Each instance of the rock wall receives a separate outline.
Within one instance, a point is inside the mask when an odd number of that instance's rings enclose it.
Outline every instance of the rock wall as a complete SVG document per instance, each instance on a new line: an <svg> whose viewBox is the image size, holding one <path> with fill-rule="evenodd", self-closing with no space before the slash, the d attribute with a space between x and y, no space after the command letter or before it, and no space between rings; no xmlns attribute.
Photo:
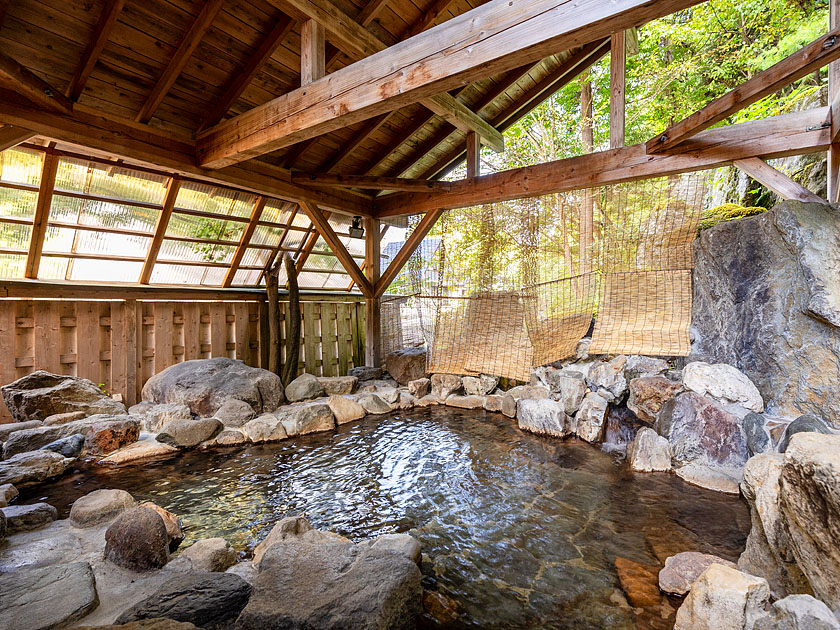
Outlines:
<svg viewBox="0 0 840 630"><path fill-rule="evenodd" d="M747 374L761 392L770 413L791 417L806 413L814 414L837 427L840 416L840 292L840 209L828 205L785 202L762 215L718 225L705 231L695 243L695 253L692 360L732 364Z"/></svg>

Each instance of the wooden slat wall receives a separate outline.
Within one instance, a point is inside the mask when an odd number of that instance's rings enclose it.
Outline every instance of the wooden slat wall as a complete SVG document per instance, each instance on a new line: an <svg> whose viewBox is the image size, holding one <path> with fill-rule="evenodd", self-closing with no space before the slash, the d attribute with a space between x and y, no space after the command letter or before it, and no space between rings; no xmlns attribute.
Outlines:
<svg viewBox="0 0 840 630"><path fill-rule="evenodd" d="M128 406L140 401L143 384L153 375L172 365L187 360L224 356L243 360L246 364L259 367L266 363L267 327L265 323L265 303L240 301L204 302L121 300L98 300L2 299L0 303L0 354L15 359L0 361L0 385L5 385L37 369L87 378L104 387L113 394L119 394ZM362 364L364 359L364 301L302 301L302 337L298 370L325 376L344 375L349 368ZM4 405L0 405L0 423L12 421ZM281 316L286 317L289 303L281 302Z"/></svg>

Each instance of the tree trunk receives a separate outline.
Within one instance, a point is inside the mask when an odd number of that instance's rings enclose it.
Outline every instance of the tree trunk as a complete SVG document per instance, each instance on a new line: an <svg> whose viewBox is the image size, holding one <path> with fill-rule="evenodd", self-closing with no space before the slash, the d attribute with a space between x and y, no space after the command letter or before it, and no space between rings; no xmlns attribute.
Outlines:
<svg viewBox="0 0 840 630"><path fill-rule="evenodd" d="M279 297L279 264L275 264L269 271L266 277L267 308L269 339L269 351L268 370L282 377L281 372L280 338Z"/></svg>
<svg viewBox="0 0 840 630"><path fill-rule="evenodd" d="M286 386L297 377L299 358L301 326L301 311L297 272L293 259L289 253L285 253L283 259L287 274L289 296L289 306L286 321L286 358L281 379Z"/></svg>

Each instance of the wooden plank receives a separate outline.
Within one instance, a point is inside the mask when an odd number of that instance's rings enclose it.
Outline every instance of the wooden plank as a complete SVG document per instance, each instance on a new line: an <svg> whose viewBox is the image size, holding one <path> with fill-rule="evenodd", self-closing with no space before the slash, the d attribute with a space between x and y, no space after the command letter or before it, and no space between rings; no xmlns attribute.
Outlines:
<svg viewBox="0 0 840 630"><path fill-rule="evenodd" d="M380 217L399 216L441 209L450 209L530 197L591 187L716 168L729 165L738 160L752 157L773 158L821 151L828 147L831 134L826 122L829 113L826 107L704 131L680 146L679 152L665 155L649 155L644 144L570 158L522 168L508 170L461 182L453 182L449 193L398 193L381 198L377 205Z"/></svg>
<svg viewBox="0 0 840 630"><path fill-rule="evenodd" d="M268 324L268 306L266 300L259 302L259 319L258 323L259 327L259 368L267 369L269 362L269 350L270 344Z"/></svg>
<svg viewBox="0 0 840 630"><path fill-rule="evenodd" d="M301 26L301 76L300 80L301 86L309 85L325 76L325 34L324 27L312 18L303 22Z"/></svg>
<svg viewBox="0 0 840 630"><path fill-rule="evenodd" d="M338 338L336 316L337 318L336 303L322 303L320 306L320 313L322 372L322 376L338 376Z"/></svg>
<svg viewBox="0 0 840 630"><path fill-rule="evenodd" d="M77 320L76 333L77 362L76 369L76 375L90 380L97 384L101 382L99 359L99 304L95 302L77 302L76 307L76 316Z"/></svg>
<svg viewBox="0 0 840 630"><path fill-rule="evenodd" d="M27 141L36 135L32 132L21 128L10 125L3 125L0 129L0 152L7 150Z"/></svg>
<svg viewBox="0 0 840 630"><path fill-rule="evenodd" d="M106 0L94 31L94 36L88 45L74 74L65 92L66 96L72 101L77 101L81 95L90 76L107 42L124 6L125 0Z"/></svg>
<svg viewBox="0 0 840 630"><path fill-rule="evenodd" d="M823 199L786 175L769 165L759 158L747 158L749 159L735 161L734 165L751 177L762 184L785 200L796 200L805 202L824 203Z"/></svg>
<svg viewBox="0 0 840 630"><path fill-rule="evenodd" d="M127 365L126 361L128 341L125 322L125 303L121 301L113 301L109 303L110 309L110 387L111 391L120 395L124 403L128 403L127 376Z"/></svg>
<svg viewBox="0 0 840 630"><path fill-rule="evenodd" d="M336 303L336 334L338 338L337 342L338 364L338 375L346 375L351 365L352 359L352 333L350 329L350 316L348 303Z"/></svg>
<svg viewBox="0 0 840 630"><path fill-rule="evenodd" d="M234 303L233 307L235 315L234 329L235 349L235 358L241 360L249 365L253 365L251 354L250 341L249 312L249 304L245 303Z"/></svg>
<svg viewBox="0 0 840 630"><path fill-rule="evenodd" d="M479 115L468 108L459 100L447 93L443 93L421 100L422 104L457 128L467 133L476 133L483 144L500 153L504 151L504 138L501 133Z"/></svg>
<svg viewBox="0 0 840 630"><path fill-rule="evenodd" d="M183 315L184 321L183 326L184 348L184 360L195 360L201 358L200 343L201 345L201 333L200 310L199 304L195 303L185 303L183 306Z"/></svg>
<svg viewBox="0 0 840 630"><path fill-rule="evenodd" d="M356 151L362 144L382 127L387 121L392 116L393 112L389 112L368 120L362 128L348 141L341 145L338 152L323 166L322 170L328 173L338 167L345 159Z"/></svg>
<svg viewBox="0 0 840 630"><path fill-rule="evenodd" d="M663 133L647 142L648 153L661 153L675 147L688 139L776 91L840 58L840 28L836 28L825 35L728 92L697 112L670 127Z"/></svg>
<svg viewBox="0 0 840 630"><path fill-rule="evenodd" d="M37 279L50 210L58 163L58 157L51 153L47 153L44 158L37 203L33 220L32 234L26 262L25 277L29 279Z"/></svg>
<svg viewBox="0 0 840 630"><path fill-rule="evenodd" d="M493 0L397 45L337 71L325 78L275 99L201 133L197 145L199 163L203 166L221 167L252 158L405 106L487 76L491 76L543 58L553 53L606 37L614 33L696 4L698 0L617 0L607 3L600 0L583 0L573 3L566 0L521 0L517 9L511 9L510 0ZM311 4L311 0L294 0L303 3Z"/></svg>
<svg viewBox="0 0 840 630"><path fill-rule="evenodd" d="M58 90L36 75L4 52L0 52L0 81L33 103L49 110L65 114L73 114L73 103Z"/></svg>
<svg viewBox="0 0 840 630"><path fill-rule="evenodd" d="M321 236L341 263L345 270L358 285L364 295L371 296L374 288L362 273L355 261L333 230L324 214L317 206L304 202L300 204ZM378 238L378 229L376 234Z"/></svg>
<svg viewBox="0 0 840 630"><path fill-rule="evenodd" d="M159 373L175 363L173 351L173 345L174 327L173 323L174 307L173 303L169 302L157 302L153 304L154 312L154 372Z"/></svg>
<svg viewBox="0 0 840 630"><path fill-rule="evenodd" d="M136 404L139 399L138 391L137 364L137 327L136 316L137 306L136 301L132 299L127 299L123 304L124 332L125 356L125 401L127 406Z"/></svg>
<svg viewBox="0 0 840 630"><path fill-rule="evenodd" d="M479 140L476 134L472 132L467 134L466 141L466 156L467 178L469 179L480 176L480 145Z"/></svg>
<svg viewBox="0 0 840 630"><path fill-rule="evenodd" d="M611 38L610 83L610 149L625 147L625 117L626 67L626 34L623 30L613 34Z"/></svg>
<svg viewBox="0 0 840 630"><path fill-rule="evenodd" d="M226 308L224 303L213 303L209 305L211 318L210 331L211 357L225 357L228 355L227 350L227 342L228 338L226 316Z"/></svg>
<svg viewBox="0 0 840 630"><path fill-rule="evenodd" d="M357 176L349 175L333 175L326 173L293 173L292 180L311 185L341 188L355 188L379 190L426 191L430 190L447 191L451 188L451 183L447 182L431 180L418 180L388 177Z"/></svg>
<svg viewBox="0 0 840 630"><path fill-rule="evenodd" d="M39 300L34 302L34 364L36 368L55 373L60 373L59 349L60 321L59 306L57 302Z"/></svg>
<svg viewBox="0 0 840 630"><path fill-rule="evenodd" d="M252 209L248 224L241 234L238 246L234 253L228 270L223 281L222 287L229 287L232 285L235 275L251 241L253 234L256 229L267 200L261 196L256 199Z"/></svg>
<svg viewBox="0 0 840 630"><path fill-rule="evenodd" d="M179 76L204 36L211 27L214 20L223 6L224 0L207 0L199 14L193 22L181 41L180 45L157 81L136 118L137 122L146 123L150 121Z"/></svg>
<svg viewBox="0 0 840 630"><path fill-rule="evenodd" d="M181 184L180 178L174 177L169 180L164 200L163 206L156 220L154 235L149 247L141 272L139 280L139 284L149 284L151 279L152 274L175 204Z"/></svg>
<svg viewBox="0 0 840 630"><path fill-rule="evenodd" d="M0 362L0 386L8 384L17 379L13 361L8 358L15 358L15 341L17 333L15 324L16 314L16 302L7 300L0 300L0 353L7 359ZM11 420L11 415L5 405L0 405L0 421L5 422Z"/></svg>
<svg viewBox="0 0 840 630"><path fill-rule="evenodd" d="M309 373L320 377L319 339L316 328L316 319L319 314L317 303L302 303L303 327L303 342L302 346L304 350L304 370Z"/></svg>
<svg viewBox="0 0 840 630"><path fill-rule="evenodd" d="M455 0L437 0L408 31L402 39L407 39L424 31L436 21L450 6Z"/></svg>

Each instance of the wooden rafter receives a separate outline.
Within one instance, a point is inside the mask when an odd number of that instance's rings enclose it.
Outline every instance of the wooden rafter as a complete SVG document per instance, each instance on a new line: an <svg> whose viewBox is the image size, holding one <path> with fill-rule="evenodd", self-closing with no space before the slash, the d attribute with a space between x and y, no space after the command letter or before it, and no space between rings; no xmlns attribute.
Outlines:
<svg viewBox="0 0 840 630"><path fill-rule="evenodd" d="M162 208L157 218L154 233L141 272L139 280L139 284L149 284L151 279L152 274L175 204L181 184L181 180L177 177L172 177L168 184Z"/></svg>
<svg viewBox="0 0 840 630"><path fill-rule="evenodd" d="M470 179L480 175L480 145L477 138L474 133L468 133L466 139L466 154L467 178ZM451 184L449 188L451 190Z"/></svg>
<svg viewBox="0 0 840 630"><path fill-rule="evenodd" d="M317 206L302 201L301 206L304 210L321 236L336 256L346 271L357 284L365 296L373 297L373 286L363 274L356 263L330 225L326 216Z"/></svg>
<svg viewBox="0 0 840 630"><path fill-rule="evenodd" d="M37 279L49 217L59 158L55 153L48 152L44 157L38 196L35 211L25 270L25 277L29 279Z"/></svg>
<svg viewBox="0 0 840 630"><path fill-rule="evenodd" d="M222 7L225 0L208 0L183 38L181 43L156 83L136 118L137 122L146 123L150 121L198 46Z"/></svg>
<svg viewBox="0 0 840 630"><path fill-rule="evenodd" d="M1 152L25 142L37 134L35 134L27 130L9 125L0 126L0 152Z"/></svg>
<svg viewBox="0 0 840 630"><path fill-rule="evenodd" d="M702 109L672 126L648 142L647 149L649 153L660 153L673 148L700 132L710 127L765 97L808 75L833 61L840 59L840 28L837 28L745 82L712 102Z"/></svg>
<svg viewBox="0 0 840 630"><path fill-rule="evenodd" d="M620 148L625 145L625 110L626 104L625 100L626 82L626 35L624 31L613 34L611 38L610 61L610 149Z"/></svg>
<svg viewBox="0 0 840 630"><path fill-rule="evenodd" d="M125 0L106 0L105 4L94 31L94 35L83 55L71 81L65 92L66 96L72 101L77 101L81 95L90 76L110 36L112 30L117 21L125 3Z"/></svg>
<svg viewBox="0 0 840 630"><path fill-rule="evenodd" d="M264 208L267 201L265 197L259 196L255 201L248 223L240 238L240 240L232 258L229 269L226 273L222 286L229 287L232 285L234 278L249 245L253 235L257 227Z"/></svg>
<svg viewBox="0 0 840 630"><path fill-rule="evenodd" d="M389 0L370 0L365 6L355 19L357 23L364 27L368 26L378 16L381 11L387 4ZM342 52L336 48L332 48L327 56L326 63L327 70L330 71L332 65Z"/></svg>
<svg viewBox="0 0 840 630"><path fill-rule="evenodd" d="M454 0L437 0L432 7L425 12L420 19L405 34L404 39L412 37L424 31L429 27L436 22L439 17L453 4Z"/></svg>
<svg viewBox="0 0 840 630"><path fill-rule="evenodd" d="M760 158L749 158L733 162L735 166L785 200L796 200L805 202L824 203L824 200L788 176L769 165Z"/></svg>
<svg viewBox="0 0 840 630"><path fill-rule="evenodd" d="M40 106L59 113L72 114L73 110L73 103L58 90L30 71L7 54L0 52L0 83L5 84L10 88L30 101Z"/></svg>
<svg viewBox="0 0 840 630"><path fill-rule="evenodd" d="M375 291L375 296L382 296L387 289L394 280L420 244L432 228L443 213L442 209L429 210L405 242L398 253L390 263L376 284Z"/></svg>
<svg viewBox="0 0 840 630"><path fill-rule="evenodd" d="M237 69L230 79L223 92L222 96L215 100L213 107L201 124L199 129L203 129L217 124L225 115L239 98L266 64L294 27L295 21L289 17L284 15L277 19L271 30L261 42L256 52L250 56L244 67Z"/></svg>
<svg viewBox="0 0 840 630"><path fill-rule="evenodd" d="M305 86L325 76L325 31L323 26L317 21L310 19L301 24L301 52L300 56L301 66L301 86Z"/></svg>
<svg viewBox="0 0 840 630"><path fill-rule="evenodd" d="M379 190L388 190L407 191L450 190L451 182L378 177L342 175L293 173L292 182L306 183L310 185L340 188L355 188Z"/></svg>
<svg viewBox="0 0 840 630"><path fill-rule="evenodd" d="M643 144L570 158L522 168L504 171L461 182L453 182L451 191L444 193L401 193L383 197L377 202L378 216L383 217L420 213L438 209L466 207L637 180L716 168L750 157L772 158L816 152L827 149L830 141L830 128L824 124L829 114L826 107L704 131L680 146L679 153L650 156Z"/></svg>
<svg viewBox="0 0 840 630"><path fill-rule="evenodd" d="M393 112L389 112L368 120L362 128L347 142L343 143L338 152L329 159L327 163L323 165L322 170L325 172L330 172L341 164L345 159L356 151L367 139L381 128L393 114Z"/></svg>
<svg viewBox="0 0 840 630"><path fill-rule="evenodd" d="M0 0L0 27L4 23L5 19L11 0Z"/></svg>
<svg viewBox="0 0 840 630"><path fill-rule="evenodd" d="M296 258L296 269L299 274L302 271L318 240L319 234L314 226L308 230L301 242ZM325 217L329 218L329 214L325 213Z"/></svg>

